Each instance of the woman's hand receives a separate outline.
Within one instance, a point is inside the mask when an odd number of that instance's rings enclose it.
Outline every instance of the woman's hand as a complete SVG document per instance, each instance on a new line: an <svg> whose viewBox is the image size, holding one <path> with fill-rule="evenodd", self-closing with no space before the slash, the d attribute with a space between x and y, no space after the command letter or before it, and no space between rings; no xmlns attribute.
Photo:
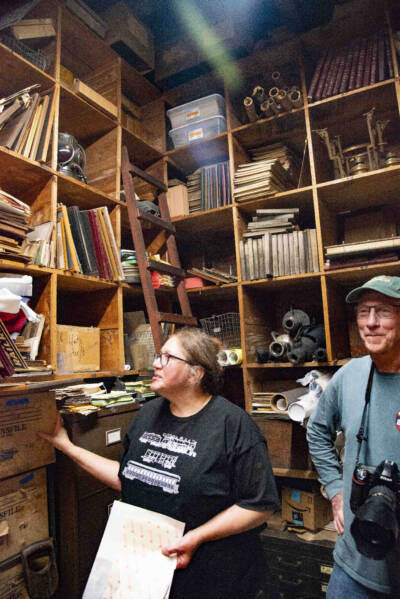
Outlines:
<svg viewBox="0 0 400 599"><path fill-rule="evenodd" d="M344 527L343 504L343 494L344 493L340 492L331 499L335 527L338 534L341 535L344 533Z"/></svg>
<svg viewBox="0 0 400 599"><path fill-rule="evenodd" d="M168 557L177 554L177 562L176 569L186 568L189 564L193 555L201 544L200 538L195 529L186 534L175 544L171 546L162 548L162 554Z"/></svg>
<svg viewBox="0 0 400 599"><path fill-rule="evenodd" d="M60 414L58 413L56 425L54 430L51 434L43 432L42 431L37 433L40 437L46 440L50 443L57 449L61 451L65 452L68 446L72 445L67 432L63 425L62 419Z"/></svg>

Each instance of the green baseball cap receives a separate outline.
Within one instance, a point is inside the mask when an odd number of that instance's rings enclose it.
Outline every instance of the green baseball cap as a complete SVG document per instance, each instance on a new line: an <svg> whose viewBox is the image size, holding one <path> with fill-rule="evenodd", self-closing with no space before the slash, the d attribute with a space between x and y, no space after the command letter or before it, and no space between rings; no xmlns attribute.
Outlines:
<svg viewBox="0 0 400 599"><path fill-rule="evenodd" d="M383 275L374 277L361 286L354 289L346 296L346 303L354 303L358 301L364 292L370 290L375 291L390 297L400 299L400 277Z"/></svg>

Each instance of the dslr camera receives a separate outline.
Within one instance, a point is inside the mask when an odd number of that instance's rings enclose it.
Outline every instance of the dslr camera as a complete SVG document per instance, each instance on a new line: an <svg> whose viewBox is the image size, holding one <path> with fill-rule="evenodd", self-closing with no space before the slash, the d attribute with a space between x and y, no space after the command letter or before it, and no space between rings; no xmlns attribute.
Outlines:
<svg viewBox="0 0 400 599"><path fill-rule="evenodd" d="M383 460L375 469L361 464L356 465L353 475L350 502L350 507L355 516L350 529L358 550L367 557L377 560L384 559L388 552L395 547L398 538L400 515L400 474L398 466L395 462L388 460Z"/></svg>

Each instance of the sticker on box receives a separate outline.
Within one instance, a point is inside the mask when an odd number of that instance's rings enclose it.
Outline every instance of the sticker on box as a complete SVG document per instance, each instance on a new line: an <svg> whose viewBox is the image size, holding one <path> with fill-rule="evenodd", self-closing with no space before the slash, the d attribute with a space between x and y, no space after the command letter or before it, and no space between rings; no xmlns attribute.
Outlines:
<svg viewBox="0 0 400 599"><path fill-rule="evenodd" d="M191 120L192 119L200 116L200 111L198 107L196 107L191 110L191 111L186 113L185 116L187 120Z"/></svg>
<svg viewBox="0 0 400 599"><path fill-rule="evenodd" d="M203 136L203 129L201 128L193 131L188 134L189 141L193 141L193 140L202 138Z"/></svg>

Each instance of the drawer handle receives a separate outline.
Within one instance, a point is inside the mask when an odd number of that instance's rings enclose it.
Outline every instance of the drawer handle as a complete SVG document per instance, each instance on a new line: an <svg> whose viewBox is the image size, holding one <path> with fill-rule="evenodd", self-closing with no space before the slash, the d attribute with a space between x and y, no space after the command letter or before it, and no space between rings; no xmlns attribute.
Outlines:
<svg viewBox="0 0 400 599"><path fill-rule="evenodd" d="M332 574L333 568L333 566L324 565L320 565L320 572L323 574Z"/></svg>
<svg viewBox="0 0 400 599"><path fill-rule="evenodd" d="M286 566L290 568L290 567L298 569L296 568L299 568L301 566L302 562L301 560L297 560L294 562L290 562L283 560L281 556L278 556L277 559L280 565Z"/></svg>
<svg viewBox="0 0 400 599"><path fill-rule="evenodd" d="M279 581L290 586L295 587L299 587L303 582L303 580L299 578L296 580L286 580L283 575L278 575L278 577Z"/></svg>

